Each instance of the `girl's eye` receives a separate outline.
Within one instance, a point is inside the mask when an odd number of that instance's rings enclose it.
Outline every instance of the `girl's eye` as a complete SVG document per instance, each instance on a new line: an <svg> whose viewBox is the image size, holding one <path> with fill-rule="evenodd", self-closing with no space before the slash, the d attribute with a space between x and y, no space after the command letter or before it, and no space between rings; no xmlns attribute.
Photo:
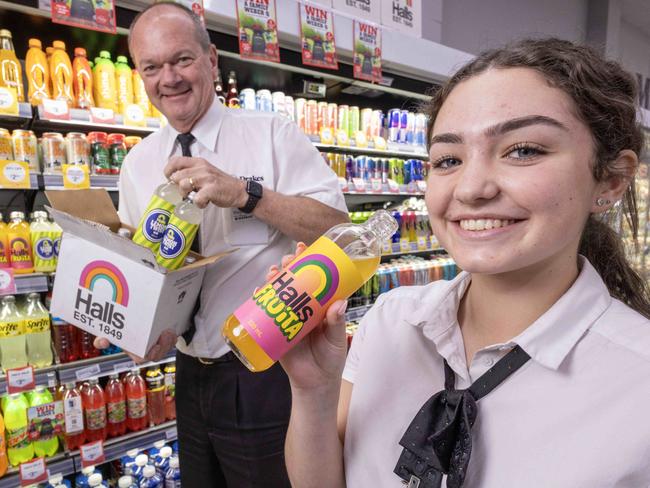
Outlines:
<svg viewBox="0 0 650 488"><path fill-rule="evenodd" d="M531 159L535 157L546 153L540 148L530 144L525 143L521 144L515 145L512 149L508 150L505 156L507 158L524 160Z"/></svg>
<svg viewBox="0 0 650 488"><path fill-rule="evenodd" d="M434 169L447 170L452 168L462 163L460 160L454 157L450 156L444 156L432 162L432 168Z"/></svg>

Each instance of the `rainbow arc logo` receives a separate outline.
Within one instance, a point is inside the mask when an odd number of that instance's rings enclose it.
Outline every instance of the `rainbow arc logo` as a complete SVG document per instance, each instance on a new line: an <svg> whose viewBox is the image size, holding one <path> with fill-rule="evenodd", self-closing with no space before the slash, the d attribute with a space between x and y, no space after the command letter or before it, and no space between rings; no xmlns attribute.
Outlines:
<svg viewBox="0 0 650 488"><path fill-rule="evenodd" d="M97 260L91 262L85 266L80 276L79 285L84 288L93 291L96 285L101 281L106 282L112 289L112 301L125 307L128 307L129 297L129 289L128 284L122 272L112 264L106 261L101 260Z"/></svg>
<svg viewBox="0 0 650 488"><path fill-rule="evenodd" d="M332 260L328 257L322 254L310 254L292 264L288 269L297 277L308 279L312 284L313 295L320 305L325 305L332 297L339 286L339 273L338 269Z"/></svg>

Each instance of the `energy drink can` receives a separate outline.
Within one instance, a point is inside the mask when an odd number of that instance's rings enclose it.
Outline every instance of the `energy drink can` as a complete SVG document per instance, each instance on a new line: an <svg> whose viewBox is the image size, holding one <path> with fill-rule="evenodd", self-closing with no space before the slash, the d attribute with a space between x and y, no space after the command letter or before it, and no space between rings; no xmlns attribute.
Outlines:
<svg viewBox="0 0 650 488"><path fill-rule="evenodd" d="M349 105L339 105L337 112L337 130L343 130L349 136Z"/></svg>
<svg viewBox="0 0 650 488"><path fill-rule="evenodd" d="M408 160L404 161L403 166L403 184L408 185L412 180L412 160Z"/></svg>
<svg viewBox="0 0 650 488"><path fill-rule="evenodd" d="M354 177L358 178L367 179L366 176L366 157L364 156L357 156L355 160L355 175Z"/></svg>
<svg viewBox="0 0 650 488"><path fill-rule="evenodd" d="M396 158L391 158L389 161L390 176L397 184L402 185L404 184L403 167L403 160Z"/></svg>
<svg viewBox="0 0 650 488"><path fill-rule="evenodd" d="M346 176L346 165L345 156L342 154L337 154L336 157L336 172L337 176L345 178Z"/></svg>
<svg viewBox="0 0 650 488"><path fill-rule="evenodd" d="M306 114L305 121L306 133L309 135L318 135L318 103L314 100L308 100L306 104Z"/></svg>
<svg viewBox="0 0 650 488"><path fill-rule="evenodd" d="M285 96L285 114L290 120L295 121L295 105L293 97L289 96Z"/></svg>
<svg viewBox="0 0 650 488"><path fill-rule="evenodd" d="M405 138L405 142L408 144L414 144L415 115L413 112L407 112L407 122Z"/></svg>
<svg viewBox="0 0 650 488"><path fill-rule="evenodd" d="M295 122L303 132L307 133L306 122L306 99L302 98L295 99Z"/></svg>
<svg viewBox="0 0 650 488"><path fill-rule="evenodd" d="M400 119L401 113L400 109L391 109L388 113L388 142L399 142L400 124Z"/></svg>
<svg viewBox="0 0 650 488"><path fill-rule="evenodd" d="M389 160L384 158L384 159L379 160L381 161L381 180L383 184L386 184L389 177Z"/></svg>
<svg viewBox="0 0 650 488"><path fill-rule="evenodd" d="M371 120L370 137L380 137L382 134L382 128L384 115L381 110L373 110Z"/></svg>
<svg viewBox="0 0 650 488"><path fill-rule="evenodd" d="M328 103L327 108L327 116L329 123L329 127L333 130L331 131L336 131L338 127L337 125L338 121L338 105L335 103Z"/></svg>
<svg viewBox="0 0 650 488"><path fill-rule="evenodd" d="M328 103L323 101L322 102L318 102L317 106L318 116L318 131L320 132L321 129L330 127L330 123L328 115Z"/></svg>
<svg viewBox="0 0 650 488"><path fill-rule="evenodd" d="M33 131L16 129L12 134L13 153L16 160L28 163L30 171L39 172L38 147L37 139Z"/></svg>
<svg viewBox="0 0 650 488"><path fill-rule="evenodd" d="M422 176L423 170L423 165L421 160L413 160L413 167L415 168L414 175L416 181L422 181L423 179L423 174Z"/></svg>
<svg viewBox="0 0 650 488"><path fill-rule="evenodd" d="M284 115L285 113L285 96L284 92L278 91L272 93L272 112Z"/></svg>
<svg viewBox="0 0 650 488"><path fill-rule="evenodd" d="M369 108L363 108L360 113L360 130L365 134L367 138L371 138L371 126L372 120L373 110Z"/></svg>
<svg viewBox="0 0 650 488"><path fill-rule="evenodd" d="M246 88L240 91L240 100L241 108L247 110L257 110L257 101L256 97L255 90L250 88Z"/></svg>
<svg viewBox="0 0 650 488"><path fill-rule="evenodd" d="M62 165L67 163L65 141L62 134L58 133L48 132L49 133L44 133L41 141L43 165L43 169L44 173L52 174L56 173L61 175L62 169Z"/></svg>
<svg viewBox="0 0 650 488"><path fill-rule="evenodd" d="M263 112L273 112L273 101L271 93L269 90L264 89L262 90L258 90L256 96L256 100L257 110Z"/></svg>
<svg viewBox="0 0 650 488"><path fill-rule="evenodd" d="M415 115L414 138L414 144L422 146L426 145L426 139L427 117L424 113L418 113Z"/></svg>
<svg viewBox="0 0 650 488"><path fill-rule="evenodd" d="M69 164L85 165L90 168L90 145L87 140L85 134L81 133L72 132L67 134L65 139L67 160Z"/></svg>
<svg viewBox="0 0 650 488"><path fill-rule="evenodd" d="M346 163L346 177L348 181L351 181L355 174L355 162L354 157L350 155L346 155L345 159Z"/></svg>
<svg viewBox="0 0 650 488"><path fill-rule="evenodd" d="M8 130L0 127L0 159L7 160L12 160L14 159L13 155L12 140L11 136Z"/></svg>
<svg viewBox="0 0 650 488"><path fill-rule="evenodd" d="M366 163L366 174L364 178L365 180L369 180L375 178L376 165L376 161L375 160L371 158L367 158Z"/></svg>
<svg viewBox="0 0 650 488"><path fill-rule="evenodd" d="M356 134L360 129L360 111L358 106L352 106L349 108L348 127L348 136L352 139L356 138Z"/></svg>

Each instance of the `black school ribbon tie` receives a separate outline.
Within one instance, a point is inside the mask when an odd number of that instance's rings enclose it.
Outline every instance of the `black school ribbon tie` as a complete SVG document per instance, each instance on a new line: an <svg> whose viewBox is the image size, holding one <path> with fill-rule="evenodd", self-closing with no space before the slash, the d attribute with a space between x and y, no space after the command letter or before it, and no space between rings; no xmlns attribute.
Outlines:
<svg viewBox="0 0 650 488"><path fill-rule="evenodd" d="M190 148L191 144L195 141L195 137L190 133L179 133L176 138L179 144L180 144L182 156L187 157L191 157L191 152Z"/></svg>
<svg viewBox="0 0 650 488"><path fill-rule="evenodd" d="M433 395L420 409L399 442L403 449L394 471L411 488L437 488L441 486L443 474L447 475L446 488L461 488L464 482L472 450L471 430L478 415L477 401L489 393L527 362L531 358L521 347L515 346L512 350L472 384L467 390L455 390L455 374L445 359L445 389Z"/></svg>

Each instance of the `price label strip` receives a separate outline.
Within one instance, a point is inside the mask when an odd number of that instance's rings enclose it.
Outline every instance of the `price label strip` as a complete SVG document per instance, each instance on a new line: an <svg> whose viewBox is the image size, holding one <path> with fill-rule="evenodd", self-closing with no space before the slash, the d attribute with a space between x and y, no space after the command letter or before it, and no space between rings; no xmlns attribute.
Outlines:
<svg viewBox="0 0 650 488"><path fill-rule="evenodd" d="M103 463L105 460L105 456L103 444L103 441L99 440L92 443L85 444L81 446L80 451L81 457L82 467L86 467L95 465Z"/></svg>
<svg viewBox="0 0 650 488"><path fill-rule="evenodd" d="M70 120L71 116L69 107L66 101L62 100L43 99L43 106L44 118L50 120Z"/></svg>
<svg viewBox="0 0 650 488"><path fill-rule="evenodd" d="M115 114L113 110L104 108L92 107L90 110L90 119L92 123L115 124Z"/></svg>
<svg viewBox="0 0 650 488"><path fill-rule="evenodd" d="M347 192L348 190L348 183L346 178L340 177L338 178L339 186L340 190L343 192Z"/></svg>
<svg viewBox="0 0 650 488"><path fill-rule="evenodd" d="M354 190L358 192L364 193L366 190L366 181L362 178L353 178L353 182Z"/></svg>
<svg viewBox="0 0 650 488"><path fill-rule="evenodd" d="M17 98L16 89L12 87L0 87L0 113L8 115L19 115L19 107Z"/></svg>
<svg viewBox="0 0 650 488"><path fill-rule="evenodd" d="M409 239L407 238L401 238L400 241L400 252L410 252L411 250L411 244Z"/></svg>
<svg viewBox="0 0 650 488"><path fill-rule="evenodd" d="M124 125L135 127L146 127L146 119L144 113L142 109L139 105L135 104L131 104L127 106L124 115Z"/></svg>
<svg viewBox="0 0 650 488"><path fill-rule="evenodd" d="M6 268L4 269L0 269L0 295L12 295L17 292L17 288L14 274L14 270L10 268Z"/></svg>
<svg viewBox="0 0 650 488"><path fill-rule="evenodd" d="M382 179L374 178L372 179L371 180L371 188L373 193L382 193L383 189Z"/></svg>
<svg viewBox="0 0 650 488"><path fill-rule="evenodd" d="M44 458L41 457L31 461L20 465L19 475L21 487L25 487L35 485L42 482L47 482L48 478L45 461Z"/></svg>
<svg viewBox="0 0 650 488"><path fill-rule="evenodd" d="M7 392L10 394L23 392L32 390L36 387L35 383L34 368L31 366L27 366L22 368L8 369L6 373L7 375Z"/></svg>
<svg viewBox="0 0 650 488"><path fill-rule="evenodd" d="M398 183L394 180L389 178L387 180L389 191L389 192L394 193L399 193L400 191L400 187Z"/></svg>
<svg viewBox="0 0 650 488"><path fill-rule="evenodd" d="M79 165L71 164L63 164L63 186L67 189L86 189L90 188L90 182L88 166L84 164Z"/></svg>
<svg viewBox="0 0 650 488"><path fill-rule="evenodd" d="M87 367L76 371L75 375L78 381L81 381L98 375L101 373L101 369L98 364L94 364Z"/></svg>
<svg viewBox="0 0 650 488"><path fill-rule="evenodd" d="M29 164L23 161L7 160L0 160L0 188L15 189L30 189L31 185Z"/></svg>

